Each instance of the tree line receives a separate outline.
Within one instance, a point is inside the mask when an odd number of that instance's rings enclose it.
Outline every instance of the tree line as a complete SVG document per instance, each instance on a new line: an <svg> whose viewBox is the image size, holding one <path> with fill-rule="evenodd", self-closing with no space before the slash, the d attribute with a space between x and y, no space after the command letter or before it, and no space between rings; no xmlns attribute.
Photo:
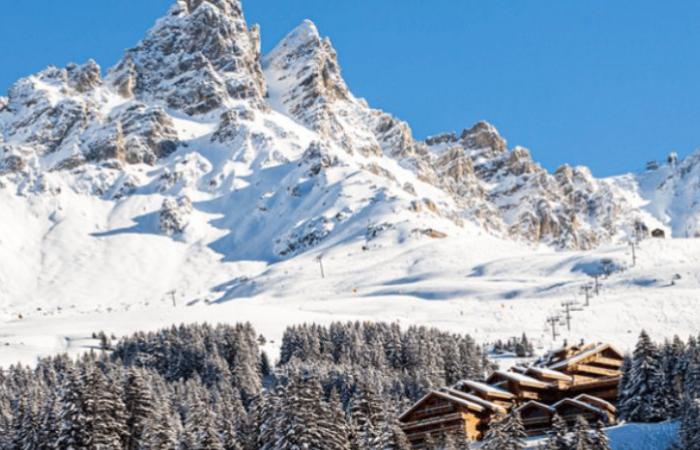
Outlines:
<svg viewBox="0 0 700 450"><path fill-rule="evenodd" d="M397 421L398 412L434 387L450 384L464 377L483 379L493 368L471 336L451 334L427 327L413 327L403 330L395 324L353 322L289 327L282 338L280 359L274 367L260 346L264 341L249 324L227 325L183 325L146 333L137 333L114 342L101 333L101 348L74 359L64 355L42 358L33 368L16 365L0 371L0 450L170 450L337 449L410 449Z"/></svg>

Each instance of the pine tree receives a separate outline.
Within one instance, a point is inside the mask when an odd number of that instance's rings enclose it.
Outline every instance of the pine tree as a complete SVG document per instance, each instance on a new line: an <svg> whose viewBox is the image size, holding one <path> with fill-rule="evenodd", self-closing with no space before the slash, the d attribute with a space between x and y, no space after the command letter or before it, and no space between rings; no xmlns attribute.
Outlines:
<svg viewBox="0 0 700 450"><path fill-rule="evenodd" d="M333 389L328 401L329 427L329 433L331 441L329 444L334 448L348 450L350 449L350 431L340 398L337 390Z"/></svg>
<svg viewBox="0 0 700 450"><path fill-rule="evenodd" d="M602 421L599 420L595 423L594 432L592 436L592 441L591 450L611 450L610 443L606 433L605 432Z"/></svg>
<svg viewBox="0 0 700 450"><path fill-rule="evenodd" d="M679 433L680 448L687 450L700 450L700 399L696 399L688 402L681 421Z"/></svg>
<svg viewBox="0 0 700 450"><path fill-rule="evenodd" d="M569 448L572 450L593 450L593 441L592 441L590 425L582 415L577 417L577 418L572 435L572 441Z"/></svg>
<svg viewBox="0 0 700 450"><path fill-rule="evenodd" d="M184 435L184 445L187 450L224 450L224 447L215 425L215 418L212 413L210 407L199 398L200 393L199 388L195 387L195 391L189 405L185 426ZM193 382L190 386L197 386Z"/></svg>
<svg viewBox="0 0 700 450"><path fill-rule="evenodd" d="M521 420L516 411L504 417L499 418L491 424L485 436L484 443L482 447L483 450L521 450L525 448L525 442L526 434Z"/></svg>
<svg viewBox="0 0 700 450"><path fill-rule="evenodd" d="M633 355L629 381L621 398L622 408L626 420L638 422L656 422L666 419L666 402L663 390L663 380L659 355L657 348L651 341L647 334L644 330L641 334Z"/></svg>
<svg viewBox="0 0 700 450"><path fill-rule="evenodd" d="M266 352L262 350L260 358L260 371L262 376L265 377L269 377L272 373L272 369L270 361L268 356Z"/></svg>
<svg viewBox="0 0 700 450"><path fill-rule="evenodd" d="M363 384L357 387L357 391L350 403L350 416L352 423L354 440L353 445L359 448L373 448L378 443L380 431L379 427L383 420L383 410L382 405L374 389L368 384Z"/></svg>
<svg viewBox="0 0 700 450"><path fill-rule="evenodd" d="M64 380L60 389L59 396L59 414L60 426L56 443L56 450L89 450L91 441L87 427L88 421L84 414L83 407L83 401L81 393L83 387L77 375L73 369L69 368L64 376Z"/></svg>
<svg viewBox="0 0 700 450"><path fill-rule="evenodd" d="M138 443L141 446L137 447L140 450L176 450L178 446L178 436L181 429L181 422L167 406L159 408L149 420L145 422L142 437Z"/></svg>
<svg viewBox="0 0 700 450"><path fill-rule="evenodd" d="M566 422L558 414L554 414L552 421L552 426L547 441L546 450L568 450L570 446L570 442L568 428Z"/></svg>
<svg viewBox="0 0 700 450"><path fill-rule="evenodd" d="M155 401L150 388L145 380L141 371L133 368L128 371L125 381L125 405L127 414L126 429L126 450L139 450L140 443L144 440L145 431L148 423L155 421Z"/></svg>
<svg viewBox="0 0 700 450"><path fill-rule="evenodd" d="M90 433L91 443L95 448L107 450L123 448L122 442L126 435L126 424L127 416L117 383L110 382L98 367L88 367L85 372L83 384L85 388L83 396L83 405L86 418L86 430Z"/></svg>

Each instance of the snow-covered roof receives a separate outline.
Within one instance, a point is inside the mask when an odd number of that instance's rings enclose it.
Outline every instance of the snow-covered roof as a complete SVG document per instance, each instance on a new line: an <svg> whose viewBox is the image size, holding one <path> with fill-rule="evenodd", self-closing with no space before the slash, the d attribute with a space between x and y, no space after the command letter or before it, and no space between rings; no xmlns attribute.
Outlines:
<svg viewBox="0 0 700 450"><path fill-rule="evenodd" d="M527 370L528 373L539 375L543 377L557 379L565 381L571 381L572 377L564 373L554 370L546 368L540 367L529 367Z"/></svg>
<svg viewBox="0 0 700 450"><path fill-rule="evenodd" d="M608 416L604 411L597 407L588 403L578 400L569 398L565 398L551 406L557 410L558 410L560 406L565 404L569 404L585 409L589 410L603 416Z"/></svg>
<svg viewBox="0 0 700 450"><path fill-rule="evenodd" d="M444 391L454 396L462 398L470 402L476 403L489 409L493 411L501 412L505 414L508 411L503 407L494 403L471 394L450 388L445 388Z"/></svg>
<svg viewBox="0 0 700 450"><path fill-rule="evenodd" d="M449 394L445 392L437 391L430 391L416 402L409 409L399 416L399 420L403 420L431 397L436 396L461 405L473 410L480 412L484 410L485 406Z"/></svg>
<svg viewBox="0 0 700 450"><path fill-rule="evenodd" d="M513 372L499 371L494 372L488 379L489 383L493 378L501 377L513 381L517 383L528 384L532 386L545 389L551 386L550 384L523 374Z"/></svg>
<svg viewBox="0 0 700 450"><path fill-rule="evenodd" d="M589 350L576 354L569 358L556 363L549 366L550 369L558 369L563 368L576 363L589 357L602 352L608 349L612 350L620 355L622 355L621 353L609 344L598 344L598 345Z"/></svg>
<svg viewBox="0 0 700 450"><path fill-rule="evenodd" d="M532 400L525 403L519 407L516 411L519 412L526 408L531 407L535 407L546 410L552 413L556 412L555 408L549 406L537 401Z"/></svg>
<svg viewBox="0 0 700 450"><path fill-rule="evenodd" d="M590 404L598 407L602 407L613 413L616 411L616 407L611 403L601 398L597 397L587 394L582 394L574 398L575 400Z"/></svg>
<svg viewBox="0 0 700 450"><path fill-rule="evenodd" d="M511 398L515 397L515 395L507 391L491 385L485 383L468 380L463 380L459 382L458 381L457 386L463 386L475 391L487 394L499 396L506 398Z"/></svg>

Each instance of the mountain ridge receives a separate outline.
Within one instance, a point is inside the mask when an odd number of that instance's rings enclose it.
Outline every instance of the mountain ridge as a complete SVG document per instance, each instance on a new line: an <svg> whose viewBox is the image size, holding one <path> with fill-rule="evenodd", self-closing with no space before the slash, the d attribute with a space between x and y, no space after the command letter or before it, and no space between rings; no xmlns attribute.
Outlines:
<svg viewBox="0 0 700 450"><path fill-rule="evenodd" d="M260 30L247 25L240 2L233 0L180 0L116 66L104 72L94 61L62 68L51 67L18 81L0 101L0 189L4 216L12 217L6 232L23 236L24 245L3 244L5 257L18 259L25 274L1 289L14 305L22 298L45 295L73 271L94 274L86 261L91 257L126 279L136 277L140 286L161 269L158 253L173 255L173 272L148 294L157 297L175 288L192 297L238 278L254 279L273 265L308 253L321 256L352 245L358 258L374 251L399 251L409 244L435 246L446 237L467 244L475 239L505 240L504 248L592 249L606 244L626 242L640 231L661 228L676 236L695 235L695 190L688 190L700 170L695 157L669 162L643 174L597 180L586 168L565 166L551 174L533 161L527 148L509 146L493 126L482 121L462 131L420 140L414 138L408 124L354 96L343 78L336 51L309 20L304 22L265 56L260 54ZM222 272L203 279L177 273L203 269ZM84 263L68 270L57 251ZM119 264L139 261L145 279ZM3 268L5 281L15 277L15 268ZM115 297L105 290L105 305Z"/></svg>

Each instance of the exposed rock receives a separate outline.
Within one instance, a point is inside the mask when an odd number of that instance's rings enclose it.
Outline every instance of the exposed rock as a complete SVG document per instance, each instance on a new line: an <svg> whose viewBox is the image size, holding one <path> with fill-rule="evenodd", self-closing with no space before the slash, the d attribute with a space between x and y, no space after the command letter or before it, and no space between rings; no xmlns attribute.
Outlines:
<svg viewBox="0 0 700 450"><path fill-rule="evenodd" d="M132 164L141 163L154 164L156 160L171 155L177 148L179 143L178 136L171 118L161 107L150 107L137 102L111 119L121 122L125 142L124 147L125 161Z"/></svg>
<svg viewBox="0 0 700 450"><path fill-rule="evenodd" d="M502 153L507 150L506 141L499 135L497 130L491 124L482 121L477 123L470 129L465 129L460 136L461 141L464 147L471 150L488 149L494 154Z"/></svg>
<svg viewBox="0 0 700 450"><path fill-rule="evenodd" d="M234 0L178 1L167 17L161 19L136 48L129 50L122 61L110 72L109 81L123 96L134 96L142 101L157 100L162 101L169 107L181 110L191 115L209 112L228 103L232 100L243 99L262 107L265 85L259 62L259 33L258 29L248 30L239 2Z"/></svg>
<svg viewBox="0 0 700 450"><path fill-rule="evenodd" d="M10 113L5 126L7 139L19 145L31 145L39 156L55 152L64 145L72 145L79 141L79 136L99 114L97 106L89 100L79 96L65 95L57 99L56 93L67 92L71 89L68 84L68 70L50 67L40 73L20 80L10 88L7 109Z"/></svg>
<svg viewBox="0 0 700 450"><path fill-rule="evenodd" d="M458 140L456 133L452 132L450 133L445 133L433 136L428 137L425 142L429 146L435 146L443 144L455 144Z"/></svg>
<svg viewBox="0 0 700 450"><path fill-rule="evenodd" d="M159 219L159 225L161 232L167 235L172 236L182 233L189 223L191 214L193 210L191 200L186 196L182 196L176 199L170 197L165 199L160 210Z"/></svg>
<svg viewBox="0 0 700 450"><path fill-rule="evenodd" d="M253 111L244 107L238 107L240 108L229 109L220 116L218 128L213 134L211 140L214 142L220 142L220 143L233 141L237 137L241 135L246 128L243 124L244 121L254 121L255 115Z"/></svg>
<svg viewBox="0 0 700 450"><path fill-rule="evenodd" d="M425 229L413 229L412 232L414 234L421 235L436 239L442 239L447 237L447 234L443 232L431 228L427 228Z"/></svg>
<svg viewBox="0 0 700 450"><path fill-rule="evenodd" d="M309 146L302 156L303 163L309 165L309 175L316 176L324 170L339 163L337 157L331 154L326 146L318 141L313 141Z"/></svg>
<svg viewBox="0 0 700 450"><path fill-rule="evenodd" d="M94 60L90 60L86 63L79 66L75 64L69 64L66 68L69 86L81 93L87 92L102 84L101 75L101 70L98 64Z"/></svg>
<svg viewBox="0 0 700 450"><path fill-rule="evenodd" d="M18 155L12 154L0 160L0 174L11 173L15 173L20 172L24 170L26 166L26 162L23 158Z"/></svg>
<svg viewBox="0 0 700 450"><path fill-rule="evenodd" d="M101 161L109 159L125 160L125 150L124 137L121 122L113 122L103 126L97 127L91 130L88 137L83 145L85 159L89 161Z"/></svg>
<svg viewBox="0 0 700 450"><path fill-rule="evenodd" d="M295 227L285 238L278 241L277 246L277 253L282 256L288 256L316 246L330 234L334 226L333 222L325 217L317 217L317 218L309 220Z"/></svg>

